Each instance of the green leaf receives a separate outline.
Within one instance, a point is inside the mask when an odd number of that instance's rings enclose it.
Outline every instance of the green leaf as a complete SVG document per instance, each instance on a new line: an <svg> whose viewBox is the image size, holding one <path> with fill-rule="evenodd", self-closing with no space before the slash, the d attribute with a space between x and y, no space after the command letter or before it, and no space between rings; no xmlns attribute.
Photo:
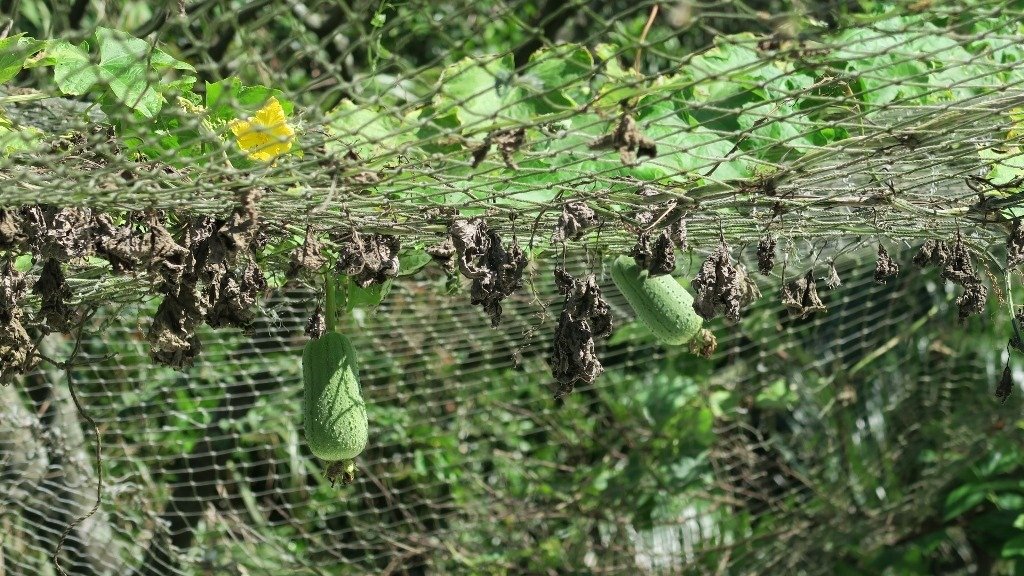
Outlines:
<svg viewBox="0 0 1024 576"><path fill-rule="evenodd" d="M594 55L602 61L604 74L613 79L626 79L634 82L643 77L631 68L626 69L622 67L619 61L622 51L620 47L614 44L602 43L594 46Z"/></svg>
<svg viewBox="0 0 1024 576"><path fill-rule="evenodd" d="M777 379L758 393L755 399L755 403L758 407L765 408L785 409L797 399L795 392L790 389L787 383L784 379Z"/></svg>
<svg viewBox="0 0 1024 576"><path fill-rule="evenodd" d="M382 284L375 284L363 289L346 277L346 301L347 309L351 310L355 308L377 308L390 291L392 284L392 280L388 280Z"/></svg>
<svg viewBox="0 0 1024 576"><path fill-rule="evenodd" d="M53 66L55 79L58 88L63 94L72 95L83 95L99 83L107 81L107 75L105 71L91 61L88 42L83 42L77 46L63 40L57 40L49 42L41 59L37 60L31 67L42 66Z"/></svg>
<svg viewBox="0 0 1024 576"><path fill-rule="evenodd" d="M153 118L165 103L161 93L173 89L179 90L191 86L195 79L189 76L174 80L164 79L165 75L174 70L196 71L191 65L180 61L145 41L118 30L99 27L95 33L100 55L99 67L105 74L105 81L114 97L120 102L139 112L147 118Z"/></svg>
<svg viewBox="0 0 1024 576"><path fill-rule="evenodd" d="M718 134L695 122L684 113L677 113L671 102L661 99L653 105L638 105L637 127L658 144L658 156L648 163L663 167L677 179L687 179L694 171L704 176L717 164L712 176L717 179L742 179L750 176L751 170L741 159L723 161L733 151L734 143L723 135Z"/></svg>
<svg viewBox="0 0 1024 576"><path fill-rule="evenodd" d="M594 62L590 53L585 47L575 44L563 44L537 51L530 59L529 65L520 77L520 83L526 93L534 95L529 97L528 104L539 114L552 113L576 107L579 101L586 98L589 86L586 82L586 78L593 73Z"/></svg>
<svg viewBox="0 0 1024 576"><path fill-rule="evenodd" d="M716 37L715 47L691 59L686 72L692 85L692 94L696 101L719 101L761 86L767 81L777 78L783 73L752 48L756 44L756 38L751 34L745 33L726 37Z"/></svg>
<svg viewBox="0 0 1024 576"><path fill-rule="evenodd" d="M14 153L23 152L28 152L36 149L43 137L43 132L37 128L30 126L15 126L5 115L2 109L0 109L0 153L4 156L8 156Z"/></svg>
<svg viewBox="0 0 1024 576"><path fill-rule="evenodd" d="M102 27L96 29L95 38L98 48L98 63L90 52L90 45L85 42L77 46L63 40L49 41L42 56L29 67L53 66L56 84L63 94L80 95L98 87L116 100L147 118L153 118L164 104L163 91L189 89L196 78L190 75L177 76L176 71L196 72L191 65L177 60L143 40L133 37L122 31Z"/></svg>
<svg viewBox="0 0 1024 576"><path fill-rule="evenodd" d="M18 34L7 38L0 39L0 83L6 82L14 77L24 68L26 61L45 46L45 42L40 41L29 38L25 38L23 34Z"/></svg>
<svg viewBox="0 0 1024 576"><path fill-rule="evenodd" d="M1015 146L1001 148L984 148L979 151L979 157L989 165L990 169L986 176L994 184L1005 184L1017 178L1024 177L1024 150Z"/></svg>
<svg viewBox="0 0 1024 576"><path fill-rule="evenodd" d="M944 508L944 520L948 521L957 517L978 505L986 500L986 491L984 486L970 483L955 489L947 495Z"/></svg>
<svg viewBox="0 0 1024 576"><path fill-rule="evenodd" d="M654 337L647 328L637 321L634 321L618 326L608 340L607 345L612 346L639 341L655 342Z"/></svg>
<svg viewBox="0 0 1024 576"><path fill-rule="evenodd" d="M346 98L330 113L327 125L332 136L327 145L332 148L343 148L354 147L362 158L373 158L388 153L395 153L403 143L413 140L411 127L402 122L401 118L395 117L382 107L372 106L359 106Z"/></svg>
<svg viewBox="0 0 1024 576"><path fill-rule="evenodd" d="M41 31L50 30L52 25L53 17L50 9L46 2L26 2L17 4L18 10L18 16L23 18L31 24L36 31Z"/></svg>
<svg viewBox="0 0 1024 576"><path fill-rule="evenodd" d="M438 110L444 113L452 109L456 111L463 126L468 126L472 131L490 131L497 122L520 121L530 119L530 107L525 104L526 92L514 83L513 72L514 61L512 53L499 57L467 58L445 69L439 80Z"/></svg>
<svg viewBox="0 0 1024 576"><path fill-rule="evenodd" d="M1019 535L1004 543L1002 548L1001 555L1003 558L1016 557L1024 557L1024 535Z"/></svg>
<svg viewBox="0 0 1024 576"><path fill-rule="evenodd" d="M417 129L413 137L422 149L428 153L442 153L447 154L460 150L464 147L452 139L451 135L458 132L459 120L457 113L453 110L441 116L432 106L427 106L420 110L416 117Z"/></svg>
<svg viewBox="0 0 1024 576"><path fill-rule="evenodd" d="M279 101L286 115L292 115L294 108L293 102L280 90L258 85L254 86L243 86L240 79L236 77L229 77L215 83L206 83L206 108L210 118L215 123L225 123L233 119L244 119L261 108L273 97Z"/></svg>
<svg viewBox="0 0 1024 576"><path fill-rule="evenodd" d="M399 256L399 276L408 276L414 274L423 268L432 261L432 257L420 248L403 252Z"/></svg>
<svg viewBox="0 0 1024 576"><path fill-rule="evenodd" d="M28 272L31 268L33 263L33 256L29 254L26 254L17 256L14 263L14 268L19 272L24 273Z"/></svg>

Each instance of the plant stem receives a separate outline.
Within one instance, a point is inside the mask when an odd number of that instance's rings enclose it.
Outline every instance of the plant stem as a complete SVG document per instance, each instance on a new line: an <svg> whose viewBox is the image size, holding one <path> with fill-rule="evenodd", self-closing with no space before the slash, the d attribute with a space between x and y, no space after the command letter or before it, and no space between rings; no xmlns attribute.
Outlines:
<svg viewBox="0 0 1024 576"><path fill-rule="evenodd" d="M329 271L324 274L324 287L326 295L326 308L325 313L326 331L331 332L335 331L337 314L335 277L332 272Z"/></svg>

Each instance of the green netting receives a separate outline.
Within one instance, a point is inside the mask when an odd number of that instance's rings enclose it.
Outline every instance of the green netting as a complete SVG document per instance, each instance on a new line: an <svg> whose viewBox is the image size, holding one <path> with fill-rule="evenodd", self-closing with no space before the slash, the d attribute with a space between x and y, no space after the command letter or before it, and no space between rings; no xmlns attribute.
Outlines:
<svg viewBox="0 0 1024 576"><path fill-rule="evenodd" d="M0 0L0 470L0 574L775 574L1024 574L1024 497L1018 318L1013 294L1024 252L1018 195L1024 178L1024 5L1020 2L699 2L235 0L181 2ZM304 437L302 350L321 331L331 286L338 288L337 326L355 348L370 432L351 484L334 483ZM682 279L706 328L690 347L659 344L611 279L612 262L627 253L652 277L670 273Z"/></svg>

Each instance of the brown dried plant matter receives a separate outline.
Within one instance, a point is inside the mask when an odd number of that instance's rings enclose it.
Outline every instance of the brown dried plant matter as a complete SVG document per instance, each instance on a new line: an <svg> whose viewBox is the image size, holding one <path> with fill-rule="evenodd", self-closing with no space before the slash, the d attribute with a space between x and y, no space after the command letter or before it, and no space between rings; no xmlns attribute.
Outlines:
<svg viewBox="0 0 1024 576"><path fill-rule="evenodd" d="M775 265L776 254L777 238L771 234L767 233L759 240L757 248L758 270L763 275L770 275Z"/></svg>
<svg viewBox="0 0 1024 576"><path fill-rule="evenodd" d="M43 260L53 259L64 262L89 256L94 252L93 229L93 216L91 210L86 208L58 208L53 206L39 205L22 208L22 228L33 254Z"/></svg>
<svg viewBox="0 0 1024 576"><path fill-rule="evenodd" d="M455 250L456 260L459 269L465 277L471 280L471 302L475 305L481 305L490 318L493 327L500 325L502 311L501 302L521 287L523 274L528 261L525 254L514 239L506 249L502 244L502 240L498 232L488 227L485 221L479 218L471 220L457 220L449 227L449 237Z"/></svg>
<svg viewBox="0 0 1024 576"><path fill-rule="evenodd" d="M122 225L117 225L111 217L105 214L97 214L93 224L93 235L95 239L96 254L109 262L114 273L117 274L142 268L147 271L158 273L167 281L177 277L181 272L188 254L187 250L176 242L163 223L163 215L159 213L137 214L129 213Z"/></svg>
<svg viewBox="0 0 1024 576"><path fill-rule="evenodd" d="M818 295L813 270L809 270L806 274L783 287L782 294L782 302L793 315L803 318L813 313L827 310L825 306Z"/></svg>
<svg viewBox="0 0 1024 576"><path fill-rule="evenodd" d="M0 384L8 384L18 375L23 374L33 369L38 363L38 357L34 354L33 343L22 322L23 313L19 305L21 298L27 293L27 284L22 274L15 269L11 260L6 260L0 267Z"/></svg>
<svg viewBox="0 0 1024 576"><path fill-rule="evenodd" d="M1012 334L1008 342L1008 346L1021 352L1024 352L1024 342L1020 339L1019 335L1021 331L1024 331L1024 306L1019 306L1013 318L1014 325Z"/></svg>
<svg viewBox="0 0 1024 576"><path fill-rule="evenodd" d="M58 332L69 332L73 327L74 322L72 317L73 311L67 302L71 296L71 290L67 283L60 262L52 258L44 263L40 276L32 288L33 293L39 295L41 300L40 315L45 325L46 330Z"/></svg>
<svg viewBox="0 0 1024 576"><path fill-rule="evenodd" d="M481 145L474 149L472 153L473 160L472 167L476 168L485 160L492 146L496 145L504 162L509 169L518 170L518 166L514 160L513 154L525 144L526 128L517 128L516 129L498 130L487 135Z"/></svg>
<svg viewBox="0 0 1024 576"><path fill-rule="evenodd" d="M1006 244L1007 260L1007 269L1014 268L1024 262L1024 228L1020 218L1016 218L1012 221L1011 232L1007 238Z"/></svg>
<svg viewBox="0 0 1024 576"><path fill-rule="evenodd" d="M897 275L899 271L899 266L890 256L882 244L878 244L876 265L874 275L875 283L885 284L887 279Z"/></svg>
<svg viewBox="0 0 1024 576"><path fill-rule="evenodd" d="M618 125L613 132L597 139L588 146L592 149L599 150L607 149L618 150L623 165L634 165L639 157L645 156L653 158L657 156L657 147L655 142L641 133L637 127L636 122L628 112L623 112Z"/></svg>
<svg viewBox="0 0 1024 576"><path fill-rule="evenodd" d="M996 388L995 395L1000 403L1005 403L1012 393L1013 386L1012 373L1008 362L1004 367L1000 380Z"/></svg>
<svg viewBox="0 0 1024 576"><path fill-rule="evenodd" d="M194 331L203 321L215 327L226 326L248 328L255 316L253 309L259 293L266 287L266 281L255 260L260 243L257 206L258 191L252 190L240 196L239 203L229 217L223 220L205 216L192 219L185 226L180 244L187 254L179 275L165 279L160 289L164 296L147 337L151 344L151 356L156 362L180 369L191 365L200 350L200 342Z"/></svg>
<svg viewBox="0 0 1024 576"><path fill-rule="evenodd" d="M639 268L646 270L652 276L669 274L675 269L675 249L685 250L687 246L687 223L682 212L674 199L636 211L633 216L637 224L628 228L638 230L636 242L629 255L636 261ZM640 185L635 193L642 197L649 197L658 193L647 186ZM661 232L656 231L657 226L661 226Z"/></svg>
<svg viewBox="0 0 1024 576"><path fill-rule="evenodd" d="M380 234L362 234L353 230L346 236L339 239L339 255L336 269L338 273L349 276L362 289L374 284L381 284L392 278L396 277L399 271L399 262L400 240L395 236Z"/></svg>
<svg viewBox="0 0 1024 576"><path fill-rule="evenodd" d="M964 291L956 300L958 308L958 318L962 321L971 316L984 312L989 288L984 284L980 275L974 268L970 252L959 231L951 245L943 241L929 240L924 243L914 258L914 263L920 267L931 265L939 266L943 278L963 287Z"/></svg>
<svg viewBox="0 0 1024 576"><path fill-rule="evenodd" d="M322 337L326 331L326 320L323 305L318 303L308 320L305 329L305 334L312 339L318 339Z"/></svg>
<svg viewBox="0 0 1024 576"><path fill-rule="evenodd" d="M689 349L691 353L705 358L709 358L713 355L717 348L717 339L712 331L703 327L689 344Z"/></svg>
<svg viewBox="0 0 1024 576"><path fill-rule="evenodd" d="M636 243L631 250L629 255L634 258L639 268L647 270L650 276L668 275L674 271L676 262L675 251L675 246L670 229L664 229L652 242L650 233L646 232L640 233Z"/></svg>
<svg viewBox="0 0 1024 576"><path fill-rule="evenodd" d="M595 276L591 274L582 280L574 278L562 268L556 268L554 273L558 290L565 295L563 306L555 332L552 352L549 360L553 376L559 384L554 397L559 403L580 383L593 383L604 370L596 354L596 339L609 337L613 329L610 307L603 297Z"/></svg>
<svg viewBox="0 0 1024 576"><path fill-rule="evenodd" d="M322 245L311 225L306 228L303 243L294 249L290 255L290 262L286 277L292 279L303 273L317 273L326 265L327 260L322 253Z"/></svg>
<svg viewBox="0 0 1024 576"><path fill-rule="evenodd" d="M706 259L691 284L696 293L693 306L695 311L706 320L710 320L721 314L732 323L739 322L742 309L761 296L760 292L755 282L750 278L742 264L735 264L730 255L728 246L723 241Z"/></svg>
<svg viewBox="0 0 1024 576"><path fill-rule="evenodd" d="M826 279L826 286L830 289L834 289L840 286L842 282L835 265L835 261L830 261L828 269L828 275Z"/></svg>
<svg viewBox="0 0 1024 576"><path fill-rule="evenodd" d="M591 228L597 224L598 220L594 211L582 202L567 202L563 207L551 239L551 243L560 243L570 240L579 240Z"/></svg>

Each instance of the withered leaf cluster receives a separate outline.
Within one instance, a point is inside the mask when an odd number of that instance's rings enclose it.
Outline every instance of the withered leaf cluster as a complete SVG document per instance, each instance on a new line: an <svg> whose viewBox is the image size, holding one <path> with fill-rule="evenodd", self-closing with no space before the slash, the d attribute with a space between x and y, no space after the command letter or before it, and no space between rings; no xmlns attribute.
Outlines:
<svg viewBox="0 0 1024 576"><path fill-rule="evenodd" d="M1000 403L1005 403L1012 393L1013 385L1012 374L1008 362L1004 367L1000 380L996 387L995 396Z"/></svg>
<svg viewBox="0 0 1024 576"><path fill-rule="evenodd" d="M23 234L27 237L32 254L42 260L53 259L63 262L88 256L93 253L93 212L87 208L59 208L52 206L37 205L23 208L21 212Z"/></svg>
<svg viewBox="0 0 1024 576"><path fill-rule="evenodd" d="M355 230L339 240L339 255L336 269L338 273L349 276L359 287L364 288L374 284L381 284L392 278L396 277L399 271L399 261L400 241L396 236L381 234L361 234Z"/></svg>
<svg viewBox="0 0 1024 576"><path fill-rule="evenodd" d="M554 337L553 349L549 360L553 376L558 384L554 399L559 402L580 383L592 384L604 369L597 357L595 339L609 337L613 329L610 307L603 297L595 276L591 274L582 279L574 278L562 268L555 268L556 285L565 298Z"/></svg>
<svg viewBox="0 0 1024 576"><path fill-rule="evenodd" d="M840 286L842 282L835 265L835 261L830 261L829 264L828 275L826 279L826 286L830 289L834 289Z"/></svg>
<svg viewBox="0 0 1024 576"><path fill-rule="evenodd" d="M130 212L118 226L111 216L85 208L60 208L48 205L33 205L15 209L0 209L0 249L31 253L36 262L44 262L39 279L32 286L32 291L40 297L39 326L42 330L66 332L72 328L74 312L68 302L72 295L65 278L64 265L83 260L93 255L108 261L114 274L120 274L145 265L145 270L159 273L164 279L176 275L182 266L184 252L154 215L143 218Z"/></svg>
<svg viewBox="0 0 1024 576"><path fill-rule="evenodd" d="M899 266L891 257L885 249L883 245L879 243L878 247L876 265L874 275L875 282L882 284L886 284L886 279L897 275L899 271Z"/></svg>
<svg viewBox="0 0 1024 576"><path fill-rule="evenodd" d="M923 268L931 265L941 267L950 259L950 253L947 244L943 241L931 239L924 242L913 259L913 263L919 268Z"/></svg>
<svg viewBox="0 0 1024 576"><path fill-rule="evenodd" d="M23 374L33 369L39 361L33 351L33 344L23 324L23 311L18 304L28 289L23 275L16 270L9 260L0 265L0 384L8 384L18 375Z"/></svg>
<svg viewBox="0 0 1024 576"><path fill-rule="evenodd" d="M691 284L696 293L693 306L695 311L706 320L710 320L721 314L732 323L739 322L742 308L746 306L761 296L760 292L755 282L750 278L742 264L734 264L728 246L723 242L707 257Z"/></svg>
<svg viewBox="0 0 1024 576"><path fill-rule="evenodd" d="M717 339L713 333L706 328L702 328L689 344L689 349L691 353L705 358L709 358L713 355L717 348Z"/></svg>
<svg viewBox="0 0 1024 576"><path fill-rule="evenodd" d="M657 156L657 147L654 141L640 133L635 120L625 111L621 116L619 123L613 132L599 138L590 144L589 148L597 150L606 149L618 150L623 165L634 165L639 157L645 156L653 158Z"/></svg>
<svg viewBox="0 0 1024 576"><path fill-rule="evenodd" d="M473 158L472 167L476 168L485 160L492 146L497 146L504 162L509 169L518 170L518 166L514 160L513 154L521 148L525 142L526 129L522 127L514 129L498 130L487 135L481 145L473 150L472 154Z"/></svg>
<svg viewBox="0 0 1024 576"><path fill-rule="evenodd" d="M94 231L95 218L91 210L84 208L58 208L53 206L37 205L22 208L20 212L20 237L25 239L20 248L29 250L36 261L42 260L44 264L39 279L32 285L32 292L40 296L41 304L39 312L40 328L45 331L65 332L71 330L73 322L73 311L67 302L71 295L61 264L93 255L96 247Z"/></svg>
<svg viewBox="0 0 1024 576"><path fill-rule="evenodd" d="M1019 217L1012 221L1011 232L1006 241L1007 261L1007 268L1013 268L1018 266L1024 262L1024 228Z"/></svg>
<svg viewBox="0 0 1024 576"><path fill-rule="evenodd" d="M230 326L248 328L255 316L254 308L259 293L266 288L266 281L254 258L259 247L257 202L259 192L252 190L241 195L237 207L227 219L205 216L194 218L186 223L179 244L186 253L178 273L165 277L159 289L164 296L147 336L151 346L150 354L155 362L180 369L191 365L202 347L195 331L203 321L213 327Z"/></svg>
<svg viewBox="0 0 1024 576"><path fill-rule="evenodd" d="M39 295L41 300L40 315L45 320L45 328L59 332L69 332L73 326L73 311L67 302L71 295L71 291L66 281L61 265L56 259L50 258L45 261L39 278L32 288L33 293Z"/></svg>
<svg viewBox="0 0 1024 576"><path fill-rule="evenodd" d="M493 327L500 325L502 311L501 302L521 287L524 270L528 262L526 255L514 239L507 248L503 246L501 236L496 230L490 229L484 220L476 218L471 220L456 220L449 226L449 236L455 251L457 265L462 274L471 281L471 302L475 305L481 305L490 318Z"/></svg>
<svg viewBox="0 0 1024 576"><path fill-rule="evenodd" d="M425 252L448 273L453 274L456 270L456 264L455 260L456 252L455 246L450 236L446 236L442 242L425 248Z"/></svg>
<svg viewBox="0 0 1024 576"><path fill-rule="evenodd" d="M94 228L97 255L108 261L115 274L142 269L160 274L164 279L176 277L184 265L187 251L176 242L163 223L163 215L156 213L141 215L130 213L124 218L124 224L117 225L109 215L97 213Z"/></svg>
<svg viewBox="0 0 1024 576"><path fill-rule="evenodd" d="M806 274L783 287L782 294L782 302L793 315L803 318L813 313L827 310L825 306L818 295L813 270L809 270Z"/></svg>
<svg viewBox="0 0 1024 576"><path fill-rule="evenodd" d="M285 277L290 279L298 277L301 273L315 273L320 271L327 262L322 252L322 245L311 225L306 228L303 244L295 248L291 253L289 267Z"/></svg>
<svg viewBox="0 0 1024 576"><path fill-rule="evenodd" d="M1024 343L1018 336L1018 332L1024 331L1024 306L1019 306L1013 318L1014 325L1014 329L1008 344L1010 347L1024 353Z"/></svg>
<svg viewBox="0 0 1024 576"><path fill-rule="evenodd" d="M958 232L952 245L940 240L928 240L921 247L913 260L918 267L932 265L941 268L941 277L963 287L964 291L956 300L958 308L958 318L962 321L972 315L979 314L984 311L988 293L988 288L982 281L981 277L974 268L969 250L963 241L962 235Z"/></svg>
<svg viewBox="0 0 1024 576"><path fill-rule="evenodd" d="M324 309L322 305L318 303L316 307L307 322L305 329L305 334L312 339L318 339L322 337L326 331L326 321Z"/></svg>
<svg viewBox="0 0 1024 576"><path fill-rule="evenodd" d="M579 240L591 228L597 224L598 220L594 211L582 202L569 202L562 206L562 211L557 222L551 239L552 243L561 243L571 240Z"/></svg>
<svg viewBox="0 0 1024 576"><path fill-rule="evenodd" d="M638 268L647 270L651 276L667 275L673 272L676 263L675 252L675 244L672 239L670 230L666 229L656 236L652 242L650 233L646 232L640 233L636 243L629 253L636 261Z"/></svg>
<svg viewBox="0 0 1024 576"><path fill-rule="evenodd" d="M763 275L770 275L775 265L776 253L777 239L774 235L766 233L759 241L757 248L758 270Z"/></svg>
<svg viewBox="0 0 1024 576"><path fill-rule="evenodd" d="M0 209L0 250L7 250L24 245L28 241L22 227L22 220L18 210Z"/></svg>
<svg viewBox="0 0 1024 576"><path fill-rule="evenodd" d="M655 276L669 274L675 269L675 249L685 250L687 246L687 223L675 201L671 200L646 209L637 211L634 217L640 229L636 243L631 250L630 255L636 261L639 268L647 270L650 275ZM636 193L641 196L651 196L657 192L645 186L640 186ZM666 223L659 233L648 228L662 222Z"/></svg>

